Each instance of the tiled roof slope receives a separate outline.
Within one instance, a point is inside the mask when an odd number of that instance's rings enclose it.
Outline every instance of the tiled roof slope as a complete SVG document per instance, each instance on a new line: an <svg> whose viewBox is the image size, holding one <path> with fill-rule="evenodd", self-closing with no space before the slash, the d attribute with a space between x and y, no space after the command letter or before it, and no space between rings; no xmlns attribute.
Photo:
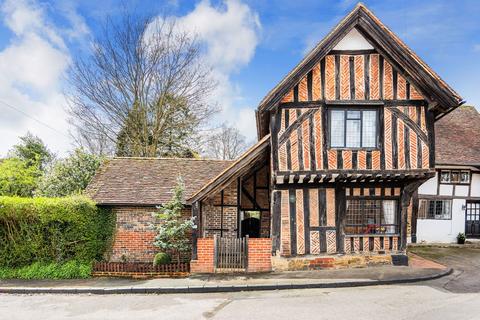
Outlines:
<svg viewBox="0 0 480 320"><path fill-rule="evenodd" d="M436 164L471 165L476 166L480 166L480 115L474 107L470 106L461 106L436 122L435 126L436 158Z"/></svg>
<svg viewBox="0 0 480 320"><path fill-rule="evenodd" d="M171 199L172 194L171 190L176 185L177 177L181 176L185 184L185 198L187 199L231 164L233 161L188 159L180 158L113 158L106 161L95 175L86 192L93 200L102 205L156 205L164 203Z"/></svg>

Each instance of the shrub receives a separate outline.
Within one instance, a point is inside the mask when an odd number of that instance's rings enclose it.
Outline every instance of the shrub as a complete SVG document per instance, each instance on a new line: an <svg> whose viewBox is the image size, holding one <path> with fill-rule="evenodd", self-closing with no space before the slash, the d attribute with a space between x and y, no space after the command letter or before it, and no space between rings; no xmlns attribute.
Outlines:
<svg viewBox="0 0 480 320"><path fill-rule="evenodd" d="M106 210L98 209L92 201L84 197L77 196L66 198L34 198L0 197L0 259L0 266L9 267L18 267L29 266L34 269L32 262L37 262L42 265L52 263L63 263L73 260L83 263L90 263L94 260L101 260L111 241L115 221L114 214Z"/></svg>
<svg viewBox="0 0 480 320"><path fill-rule="evenodd" d="M92 269L92 263L82 263L72 260L63 264L55 263L42 263L36 262L30 265L18 268L0 267L0 279L28 279L26 280L35 279L67 279L86 278L90 277Z"/></svg>
<svg viewBox="0 0 480 320"><path fill-rule="evenodd" d="M170 201L163 205L157 208L160 210L153 215L161 222L156 225L151 225L157 234L154 241L154 246L158 247L164 252L172 254L177 263L181 263L181 257L191 251L191 240L190 235L193 228L196 228L193 217L189 219L184 219L182 216L182 210L184 207L181 200L184 199L184 193L185 187L180 176L177 180L177 184L173 190L173 195Z"/></svg>
<svg viewBox="0 0 480 320"><path fill-rule="evenodd" d="M160 252L155 255L153 263L154 266L167 264L171 263L171 256L166 253Z"/></svg>

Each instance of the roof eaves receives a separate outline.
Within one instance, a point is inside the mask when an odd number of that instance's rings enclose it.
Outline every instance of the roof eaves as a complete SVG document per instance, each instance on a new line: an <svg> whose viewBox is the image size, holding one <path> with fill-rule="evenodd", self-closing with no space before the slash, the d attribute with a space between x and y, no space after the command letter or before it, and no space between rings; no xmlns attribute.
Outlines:
<svg viewBox="0 0 480 320"><path fill-rule="evenodd" d="M233 175L235 172L234 168L243 161L250 155L259 149L261 149L269 145L270 139L270 133L260 140L253 146L248 150L234 162L223 171L207 183L187 200L187 203L192 203L197 201L201 199L209 190L213 189L215 185L219 183L220 179L221 178L226 175Z"/></svg>
<svg viewBox="0 0 480 320"><path fill-rule="evenodd" d="M395 34L387 27L363 4L359 3L356 7L333 28L326 37L321 40L300 62L294 69L290 72L263 98L256 110L262 111L273 108L289 88L288 83L295 83L299 81L301 76L309 70L303 70L309 61L321 59L328 53L341 38L340 36L349 31L353 28L360 25L360 20L366 17L371 20L389 37L396 43L399 49L425 72L428 76L434 80L433 83L438 82L439 86L434 91L438 92L434 97L442 104L443 112L454 109L463 103L463 99L421 59ZM288 86L288 88L281 89Z"/></svg>

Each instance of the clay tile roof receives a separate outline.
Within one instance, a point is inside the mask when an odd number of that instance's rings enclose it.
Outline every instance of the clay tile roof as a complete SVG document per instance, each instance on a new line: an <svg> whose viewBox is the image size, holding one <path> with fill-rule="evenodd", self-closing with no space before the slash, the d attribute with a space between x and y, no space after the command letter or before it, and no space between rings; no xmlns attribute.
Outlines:
<svg viewBox="0 0 480 320"><path fill-rule="evenodd" d="M435 126L436 158L436 164L465 165L480 166L480 115L474 107L468 106L461 106L436 122Z"/></svg>
<svg viewBox="0 0 480 320"><path fill-rule="evenodd" d="M189 198L209 181L216 176L232 163L232 161L214 160L204 160L177 158L113 158L106 161L100 168L87 188L86 192L93 200L102 205L157 205L167 202L172 196L172 188L176 185L177 177L181 176L185 184L185 198Z"/></svg>

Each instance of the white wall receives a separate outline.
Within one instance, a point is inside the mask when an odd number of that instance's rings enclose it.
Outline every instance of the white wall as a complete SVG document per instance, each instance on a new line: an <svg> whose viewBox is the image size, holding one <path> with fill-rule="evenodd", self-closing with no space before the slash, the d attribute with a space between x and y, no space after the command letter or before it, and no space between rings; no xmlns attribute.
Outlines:
<svg viewBox="0 0 480 320"><path fill-rule="evenodd" d="M452 242L456 242L456 237L459 232L465 232L465 212L462 207L465 205L466 201L463 199L454 199L452 206L452 220L437 220L417 219L417 243L424 242L442 242L447 243Z"/></svg>
<svg viewBox="0 0 480 320"><path fill-rule="evenodd" d="M418 190L418 194L429 195L436 195L437 191L438 173L438 171L435 176L431 178L421 185Z"/></svg>
<svg viewBox="0 0 480 320"><path fill-rule="evenodd" d="M480 197L480 174L472 174L471 191L471 197Z"/></svg>
<svg viewBox="0 0 480 320"><path fill-rule="evenodd" d="M354 28L332 49L335 50L366 50L373 49L373 46L359 33L357 29Z"/></svg>

